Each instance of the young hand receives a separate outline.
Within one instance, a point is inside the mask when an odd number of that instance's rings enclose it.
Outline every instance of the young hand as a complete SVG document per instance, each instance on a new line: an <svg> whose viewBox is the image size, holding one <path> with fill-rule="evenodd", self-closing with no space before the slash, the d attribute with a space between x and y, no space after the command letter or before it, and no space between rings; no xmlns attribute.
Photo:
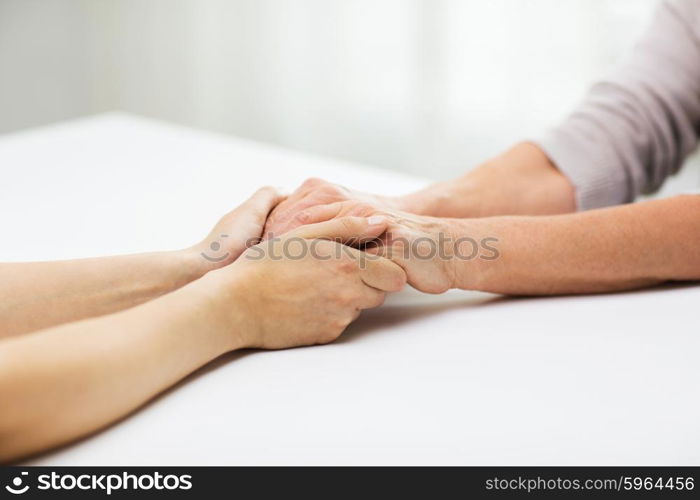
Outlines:
<svg viewBox="0 0 700 500"><path fill-rule="evenodd" d="M258 190L246 201L222 217L204 240L187 250L206 271L226 266L235 260L249 247L261 238L266 220L270 211L285 198L272 187L263 187Z"/></svg>
<svg viewBox="0 0 700 500"><path fill-rule="evenodd" d="M383 303L386 293L400 290L406 282L405 272L398 265L385 258L365 254L361 251L342 244L341 241L372 240L385 231L387 220L381 219L377 224L365 218L351 217L299 228L282 238L275 238L250 248L232 265L210 274L220 279L220 305L223 310L230 310L236 315L245 310L245 320L237 329L236 346L274 349L331 342L365 309L379 306Z"/></svg>

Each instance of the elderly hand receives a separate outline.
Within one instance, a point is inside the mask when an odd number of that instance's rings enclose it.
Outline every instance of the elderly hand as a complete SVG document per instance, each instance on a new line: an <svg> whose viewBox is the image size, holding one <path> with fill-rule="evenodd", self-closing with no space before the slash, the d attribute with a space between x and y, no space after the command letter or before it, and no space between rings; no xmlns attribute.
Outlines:
<svg viewBox="0 0 700 500"><path fill-rule="evenodd" d="M456 271L455 260L457 256L452 220L432 217L421 216L395 211L375 210L372 216L381 216L387 219L387 230L374 244L366 249L368 253L385 257L400 265L406 273L408 283L418 290L427 293L442 293L456 286Z"/></svg>
<svg viewBox="0 0 700 500"><path fill-rule="evenodd" d="M409 284L418 290L428 293L441 293L456 286L457 271L465 261L481 262L490 260L498 255L497 239L486 233L489 224L477 223L475 219L457 219L423 216L377 207L365 202L343 201L335 203L304 208L303 218L312 221L321 221L346 217L350 214L360 213L366 216L380 216L387 219L387 231L373 245L365 249L369 253L383 256L398 264L405 270Z"/></svg>

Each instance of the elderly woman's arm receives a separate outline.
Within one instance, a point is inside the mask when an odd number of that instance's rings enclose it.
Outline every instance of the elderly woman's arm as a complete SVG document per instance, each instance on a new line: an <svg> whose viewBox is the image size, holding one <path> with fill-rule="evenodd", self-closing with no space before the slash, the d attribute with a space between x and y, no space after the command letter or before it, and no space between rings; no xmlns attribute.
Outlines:
<svg viewBox="0 0 700 500"><path fill-rule="evenodd" d="M440 293L453 288L522 295L573 294L608 292L639 288L667 281L700 280L700 195L682 195L676 197L568 214L548 216L504 216L462 219L428 217L375 209L374 214L389 218L389 231L381 238L381 245L367 250L392 259L404 269L411 285L425 292ZM329 210L332 206L317 208Z"/></svg>

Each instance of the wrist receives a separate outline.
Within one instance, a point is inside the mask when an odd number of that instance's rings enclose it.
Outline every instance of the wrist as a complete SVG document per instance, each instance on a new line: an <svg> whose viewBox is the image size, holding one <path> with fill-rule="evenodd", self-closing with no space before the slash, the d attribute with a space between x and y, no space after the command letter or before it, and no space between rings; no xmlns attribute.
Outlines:
<svg viewBox="0 0 700 500"><path fill-rule="evenodd" d="M232 272L230 268L226 268L209 272L204 276L187 286L191 302L195 305L196 313L203 319L206 324L202 331L206 332L212 336L212 340L221 354L232 351L251 347L250 337L253 333L253 328L255 324L251 315L253 311L248 307L247 290L247 285L242 277Z"/></svg>
<svg viewBox="0 0 700 500"><path fill-rule="evenodd" d="M481 194L477 184L473 181L471 172L453 181L435 183L419 191L399 197L395 200L400 206L400 210L411 213L436 217L472 217L480 215L479 202Z"/></svg>
<svg viewBox="0 0 700 500"><path fill-rule="evenodd" d="M167 251L151 254L152 270L160 276L158 284L148 284L147 293L147 298L151 299L179 289L200 278L206 271L201 267L193 253L187 250L179 250L175 251ZM135 280L134 287L145 286L147 285L139 285Z"/></svg>
<svg viewBox="0 0 700 500"><path fill-rule="evenodd" d="M447 258L447 270L448 274L451 278L450 289L463 289L461 276L463 261L462 251L463 241L467 236L461 219L449 219L444 219L444 225L445 241L443 245L442 252Z"/></svg>
<svg viewBox="0 0 700 500"><path fill-rule="evenodd" d="M217 241L206 240L191 247L179 251L180 256L187 269L195 279L199 278L210 272L227 266L233 262L237 256L220 247L212 247L213 244L221 244Z"/></svg>
<svg viewBox="0 0 700 500"><path fill-rule="evenodd" d="M451 271L454 278L453 289L489 291L497 269L502 266L502 240L500 231L491 223L491 219L474 218L472 219L451 219L450 224L452 233L453 249L452 267Z"/></svg>
<svg viewBox="0 0 700 500"><path fill-rule="evenodd" d="M439 188L440 184L436 184L415 192L393 198L393 209L418 215L437 216L439 203L439 199L444 198L446 193Z"/></svg>
<svg viewBox="0 0 700 500"><path fill-rule="evenodd" d="M228 350L251 348L259 344L261 318L259 314L260 306L265 299L257 296L262 279L254 266L239 266L235 264L210 272L202 279L208 286L216 313L219 317L219 321L226 332Z"/></svg>
<svg viewBox="0 0 700 500"><path fill-rule="evenodd" d="M193 281L200 278L215 268L207 265L207 263L200 254L200 249L196 246L180 250L174 252L183 272Z"/></svg>
<svg viewBox="0 0 700 500"><path fill-rule="evenodd" d="M420 191L396 197L389 198L387 205L391 209L403 212L412 213L418 215L431 215L428 207L430 199L425 193L426 189Z"/></svg>

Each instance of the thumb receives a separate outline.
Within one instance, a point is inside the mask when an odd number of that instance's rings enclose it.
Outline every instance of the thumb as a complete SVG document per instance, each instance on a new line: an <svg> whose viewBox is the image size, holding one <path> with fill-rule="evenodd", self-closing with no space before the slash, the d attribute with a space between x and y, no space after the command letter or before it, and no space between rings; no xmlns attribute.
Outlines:
<svg viewBox="0 0 700 500"><path fill-rule="evenodd" d="M236 209L241 212L254 212L256 215L264 213L265 216L279 203L285 198L277 189L269 186L266 186L259 189Z"/></svg>
<svg viewBox="0 0 700 500"><path fill-rule="evenodd" d="M387 229L389 222L385 216L375 215L370 217L361 217L351 216L334 219L324 222L299 227L286 235L308 239L328 239L347 244L356 244L368 242L378 238Z"/></svg>

